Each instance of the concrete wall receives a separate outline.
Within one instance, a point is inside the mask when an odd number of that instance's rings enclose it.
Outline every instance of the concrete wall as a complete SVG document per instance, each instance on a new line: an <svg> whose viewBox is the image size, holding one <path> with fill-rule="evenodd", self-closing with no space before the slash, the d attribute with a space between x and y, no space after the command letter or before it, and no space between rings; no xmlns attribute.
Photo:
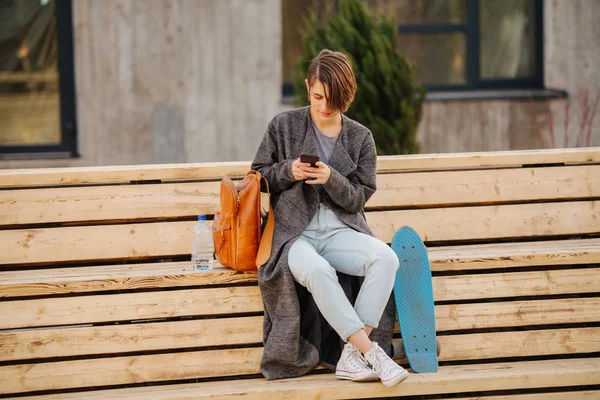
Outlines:
<svg viewBox="0 0 600 400"><path fill-rule="evenodd" d="M279 107L281 73L279 0L102 0L76 0L74 6L77 89L80 147L87 164L131 164L242 160L251 158L269 120Z"/></svg>
<svg viewBox="0 0 600 400"><path fill-rule="evenodd" d="M573 146L574 140L580 133L581 112L584 108L581 97L581 90L590 90L590 98L600 93L600 0L545 0L544 6L545 38L545 78L546 86L563 89L569 92L569 147ZM565 105L555 101L552 105L554 120L556 141L562 145L565 144L564 135ZM600 146L600 107L598 107L595 118L590 142L591 146Z"/></svg>
<svg viewBox="0 0 600 400"><path fill-rule="evenodd" d="M423 117L418 130L418 137L421 153L436 153L528 149L541 148L540 142L536 133L532 115L547 113L548 108L545 102L525 100L471 100L469 101L429 101L425 103Z"/></svg>

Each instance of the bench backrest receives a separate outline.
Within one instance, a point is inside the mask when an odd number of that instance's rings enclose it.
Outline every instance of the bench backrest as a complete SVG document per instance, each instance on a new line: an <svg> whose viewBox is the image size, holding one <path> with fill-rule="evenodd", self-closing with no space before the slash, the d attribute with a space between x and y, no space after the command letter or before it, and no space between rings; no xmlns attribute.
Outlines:
<svg viewBox="0 0 600 400"><path fill-rule="evenodd" d="M183 382L234 376L257 376L262 349L262 304L254 273L238 274L223 268L207 274L189 270L190 230L197 214L213 215L218 209L219 179L225 175L236 177L246 174L249 163L205 164L0 171L0 393L46 393L68 389L117 387L155 382ZM366 207L367 220L377 236L388 243L396 229L403 225L414 226L428 245L434 276L437 328L442 345L441 362L465 363L499 359L516 360L576 356L600 352L600 296L600 149L379 157L378 190Z"/></svg>

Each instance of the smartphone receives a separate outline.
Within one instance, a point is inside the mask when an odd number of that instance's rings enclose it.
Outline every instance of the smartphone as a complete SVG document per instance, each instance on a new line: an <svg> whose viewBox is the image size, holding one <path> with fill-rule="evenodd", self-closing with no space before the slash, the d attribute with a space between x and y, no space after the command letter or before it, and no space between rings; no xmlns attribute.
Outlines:
<svg viewBox="0 0 600 400"><path fill-rule="evenodd" d="M300 161L303 163L310 163L311 167L317 168L316 163L316 162L320 161L319 156L306 154L302 154L300 157Z"/></svg>

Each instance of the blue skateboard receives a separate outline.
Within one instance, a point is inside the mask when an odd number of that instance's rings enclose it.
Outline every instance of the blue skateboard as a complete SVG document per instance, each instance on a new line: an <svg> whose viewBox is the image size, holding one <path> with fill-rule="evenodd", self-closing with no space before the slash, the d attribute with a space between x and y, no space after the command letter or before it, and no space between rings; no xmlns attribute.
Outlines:
<svg viewBox="0 0 600 400"><path fill-rule="evenodd" d="M434 372L438 369L439 344L436 339L436 327L431 273L427 251L418 233L408 226L404 226L396 231L391 243L391 247L399 259L399 266L394 285L394 297L402 341L402 348L399 357L395 354L395 358L406 358L412 370L417 373Z"/></svg>

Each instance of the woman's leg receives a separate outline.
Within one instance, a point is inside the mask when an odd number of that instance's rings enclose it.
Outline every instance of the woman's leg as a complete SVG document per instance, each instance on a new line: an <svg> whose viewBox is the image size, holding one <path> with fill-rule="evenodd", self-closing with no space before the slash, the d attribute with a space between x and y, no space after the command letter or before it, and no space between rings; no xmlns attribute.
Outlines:
<svg viewBox="0 0 600 400"><path fill-rule="evenodd" d="M369 333L372 328L377 328L382 315L390 297L399 263L396 255L388 245L378 239L347 228L341 229L331 237L325 246L321 254L335 270L351 275L365 277L357 298L354 307L360 319L367 327Z"/></svg>
<svg viewBox="0 0 600 400"><path fill-rule="evenodd" d="M350 342L345 345L341 356L336 367L336 378L358 381L370 381L378 378L388 387L398 384L408 376L407 372L393 361L377 344L372 342L368 337L366 329L372 329L363 324L357 313L359 309L353 309L338 281L335 269L320 255L312 244L301 236L291 247L288 256L288 263L294 279L310 291L319 309L325 318L341 337ZM382 275L374 272L381 270L393 269L392 286L398 264L397 258L393 267L372 268L363 266L365 279L357 300L357 306L367 283L380 280ZM377 326L386 303L378 311L378 306L369 305L367 300L363 300L366 304L361 307L367 309L366 320L376 321L371 326ZM330 242L331 236L329 232L321 237L316 243L323 255L323 243ZM366 291L367 295L373 295L374 287ZM365 240L361 237L354 236L350 239ZM373 371L369 368L366 359L372 365ZM387 293L386 302L391 291L391 286ZM355 267L355 263L349 263L357 270L362 269ZM378 260L386 257L374 257ZM381 264L379 261L371 264ZM357 248L350 244L351 248Z"/></svg>
<svg viewBox="0 0 600 400"><path fill-rule="evenodd" d="M321 313L342 339L360 337L361 332L368 344L370 342L364 331L364 325L359 318L340 285L335 271L326 260L321 257L310 242L301 237L291 246L288 256L289 267L296 281L307 288L312 295ZM336 366L336 377L340 379L348 379L354 381L372 381L378 379L378 375L372 370L356 348L350 343L346 343ZM314 241L315 245L319 246L318 241Z"/></svg>
<svg viewBox="0 0 600 400"><path fill-rule="evenodd" d="M348 337L348 341L356 347L360 351L364 354L371 350L373 347L373 342L368 338L369 333L364 329L362 329Z"/></svg>
<svg viewBox="0 0 600 400"><path fill-rule="evenodd" d="M344 341L353 334L364 329L365 327L340 286L335 269L322 257L318 253L311 243L301 237L291 246L288 256L288 264L295 281L308 289L323 316Z"/></svg>

